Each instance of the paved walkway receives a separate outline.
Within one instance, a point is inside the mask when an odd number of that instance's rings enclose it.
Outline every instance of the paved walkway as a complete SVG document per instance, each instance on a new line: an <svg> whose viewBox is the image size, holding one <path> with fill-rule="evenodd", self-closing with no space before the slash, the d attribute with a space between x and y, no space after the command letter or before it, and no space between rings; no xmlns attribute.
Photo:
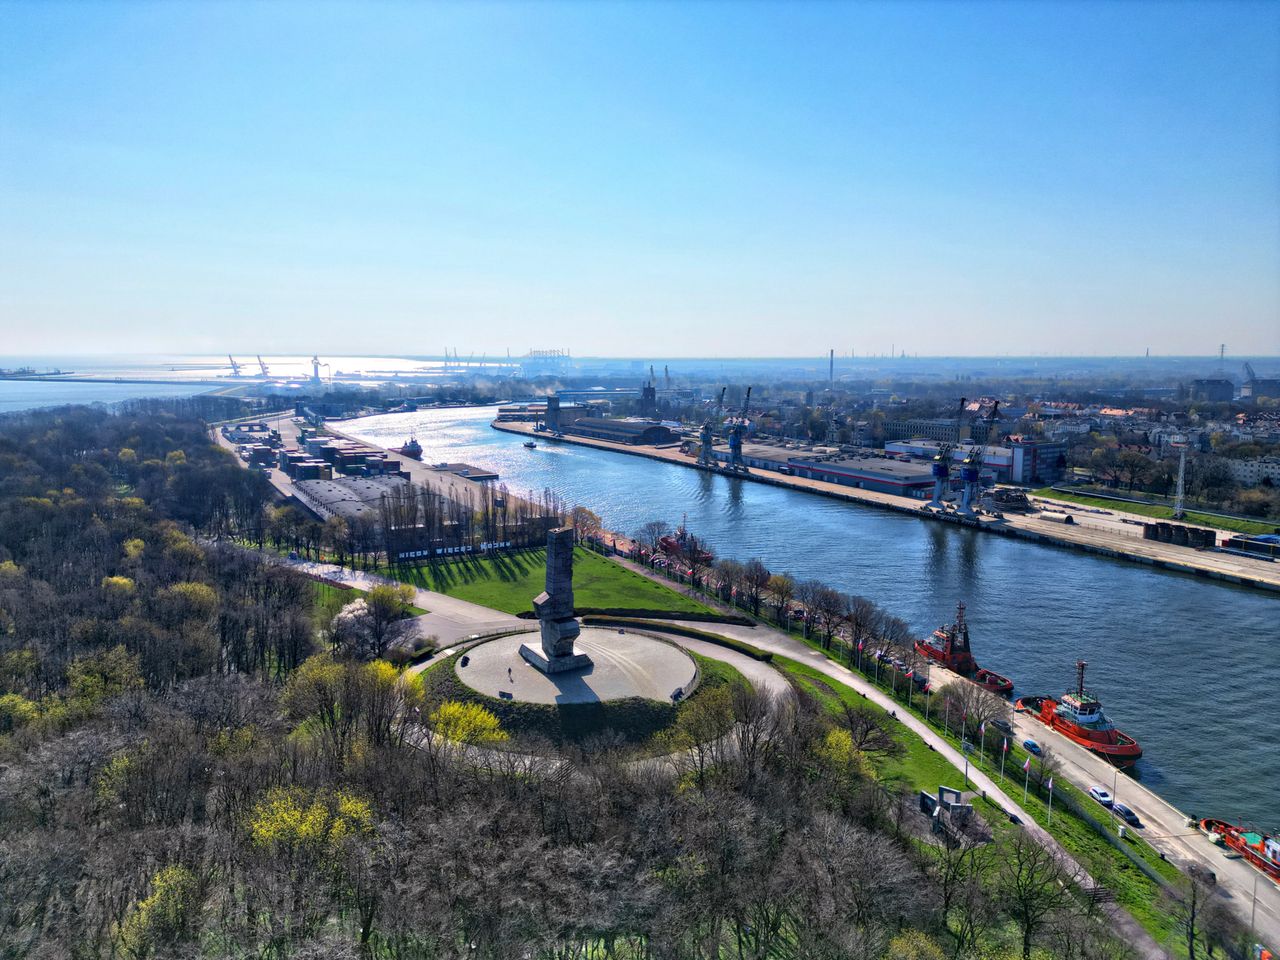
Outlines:
<svg viewBox="0 0 1280 960"><path fill-rule="evenodd" d="M419 632L439 637L439 646L444 647L482 635L512 629L536 627L535 623L485 607L439 593L415 587L414 605L429 611L426 615L417 618ZM398 582L388 578L363 571L353 570L334 564L303 560L283 562L310 575L362 590Z"/></svg>

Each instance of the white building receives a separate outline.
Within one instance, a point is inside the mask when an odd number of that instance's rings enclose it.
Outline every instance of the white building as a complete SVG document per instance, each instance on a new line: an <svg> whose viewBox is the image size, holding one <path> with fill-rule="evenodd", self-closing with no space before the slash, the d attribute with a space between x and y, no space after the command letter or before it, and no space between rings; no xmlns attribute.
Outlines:
<svg viewBox="0 0 1280 960"><path fill-rule="evenodd" d="M1268 479L1274 484L1280 485L1280 457L1265 457L1250 459L1224 459L1235 481L1242 486L1255 486Z"/></svg>

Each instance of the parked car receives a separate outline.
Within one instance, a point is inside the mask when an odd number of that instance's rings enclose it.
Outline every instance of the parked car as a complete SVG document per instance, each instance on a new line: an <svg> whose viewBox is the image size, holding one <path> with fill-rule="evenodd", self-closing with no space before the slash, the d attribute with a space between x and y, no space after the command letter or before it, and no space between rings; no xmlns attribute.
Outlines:
<svg viewBox="0 0 1280 960"><path fill-rule="evenodd" d="M1038 743L1032 739L1028 739L1023 741L1023 747L1029 752L1037 756L1041 755L1041 749Z"/></svg>
<svg viewBox="0 0 1280 960"><path fill-rule="evenodd" d="M1102 787L1094 785L1090 787L1088 792L1091 797L1104 806L1111 807L1113 803L1113 798L1111 794Z"/></svg>
<svg viewBox="0 0 1280 960"><path fill-rule="evenodd" d="M1007 736L1012 736L1014 732L1012 725L1007 721L1000 719L995 719L990 721L992 727Z"/></svg>
<svg viewBox="0 0 1280 960"><path fill-rule="evenodd" d="M1112 811L1127 823L1136 827L1141 825L1141 821L1135 812L1122 803L1114 802L1112 805Z"/></svg>

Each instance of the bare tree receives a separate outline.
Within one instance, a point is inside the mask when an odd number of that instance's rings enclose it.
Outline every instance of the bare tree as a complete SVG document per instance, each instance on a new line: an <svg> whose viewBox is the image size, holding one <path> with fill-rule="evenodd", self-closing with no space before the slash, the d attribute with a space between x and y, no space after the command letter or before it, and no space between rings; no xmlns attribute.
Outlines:
<svg viewBox="0 0 1280 960"><path fill-rule="evenodd" d="M759 558L752 558L744 566L742 576L742 587L746 598L751 607L752 615L758 617L764 593L771 579L770 572Z"/></svg>
<svg viewBox="0 0 1280 960"><path fill-rule="evenodd" d="M997 878L997 888L1005 909L1018 926L1021 935L1023 959L1030 960L1033 945L1049 918L1069 901L1068 876L1051 851L1024 831L1018 831L1011 842L1003 846L1001 863Z"/></svg>

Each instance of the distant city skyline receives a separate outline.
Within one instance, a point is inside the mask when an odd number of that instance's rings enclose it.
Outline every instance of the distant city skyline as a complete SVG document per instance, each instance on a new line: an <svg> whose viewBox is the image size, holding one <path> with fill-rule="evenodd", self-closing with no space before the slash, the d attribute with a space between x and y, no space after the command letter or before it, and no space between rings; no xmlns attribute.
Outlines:
<svg viewBox="0 0 1280 960"><path fill-rule="evenodd" d="M458 4L0 3L0 354L296 352L404 356L567 347L580 357L803 357L898 350L925 356L1185 356L1280 355L1280 5L1260 3Z"/></svg>

